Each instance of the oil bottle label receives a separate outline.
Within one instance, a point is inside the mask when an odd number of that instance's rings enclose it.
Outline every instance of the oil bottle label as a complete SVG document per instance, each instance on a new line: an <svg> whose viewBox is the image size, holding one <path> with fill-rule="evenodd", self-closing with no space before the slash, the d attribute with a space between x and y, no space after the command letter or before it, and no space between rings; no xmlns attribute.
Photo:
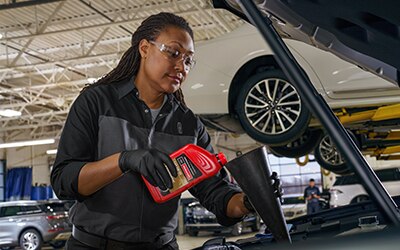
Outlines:
<svg viewBox="0 0 400 250"><path fill-rule="evenodd" d="M175 158L173 161L177 168L177 177L175 178L171 176L172 178L173 184L173 188L165 191L160 189L160 193L164 196L170 193L175 191L185 185L202 175L201 171L194 165L186 155L182 154Z"/></svg>

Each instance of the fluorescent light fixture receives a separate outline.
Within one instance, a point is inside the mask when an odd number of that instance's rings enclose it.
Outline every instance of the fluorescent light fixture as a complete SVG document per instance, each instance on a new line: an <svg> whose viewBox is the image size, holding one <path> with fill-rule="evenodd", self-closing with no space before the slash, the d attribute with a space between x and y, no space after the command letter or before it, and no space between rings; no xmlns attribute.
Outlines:
<svg viewBox="0 0 400 250"><path fill-rule="evenodd" d="M21 112L19 111L14 110L10 109L6 109L4 110L0 110L0 114L1 116L10 117L14 117L21 116Z"/></svg>
<svg viewBox="0 0 400 250"><path fill-rule="evenodd" d="M3 37L3 34L1 32L0 34L0 39L4 38Z"/></svg>
<svg viewBox="0 0 400 250"><path fill-rule="evenodd" d="M200 83L196 83L198 84L194 84L194 85L190 87L193 89L198 89L203 87L204 85Z"/></svg>
<svg viewBox="0 0 400 250"><path fill-rule="evenodd" d="M0 144L0 148L10 148L28 146L40 145L49 144L53 144L55 141L55 139L44 139L40 140L22 141L6 143L2 143Z"/></svg>
<svg viewBox="0 0 400 250"><path fill-rule="evenodd" d="M99 78L88 78L87 81L91 84L97 81Z"/></svg>
<svg viewBox="0 0 400 250"><path fill-rule="evenodd" d="M57 149L49 149L51 150L47 150L46 153L46 154L50 155L55 154L57 153Z"/></svg>

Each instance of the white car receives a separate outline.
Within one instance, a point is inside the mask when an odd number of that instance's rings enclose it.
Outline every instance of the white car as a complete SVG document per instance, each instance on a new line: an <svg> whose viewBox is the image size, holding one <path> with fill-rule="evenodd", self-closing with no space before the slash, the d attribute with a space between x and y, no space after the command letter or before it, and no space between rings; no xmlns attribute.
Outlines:
<svg viewBox="0 0 400 250"><path fill-rule="evenodd" d="M186 81L182 86L187 104L195 113L199 115L207 126L224 131L238 133L246 132L255 140L265 143L280 155L288 157L298 157L311 153L322 138L318 122L310 124L311 113L304 104L296 89L289 81L274 59L273 53L256 29L248 23L223 36L196 45L196 67L190 72ZM400 89L394 84L339 58L332 54L302 42L290 39L283 39L302 68L311 80L315 87L333 109L346 108L363 108L396 103L400 103Z"/></svg>
<svg viewBox="0 0 400 250"><path fill-rule="evenodd" d="M307 213L307 206L304 199L303 194L293 194L289 195L284 195L283 198L283 204L281 205L284 215L285 219L288 220L301 216L306 215Z"/></svg>
<svg viewBox="0 0 400 250"><path fill-rule="evenodd" d="M333 186L330 190L331 197L330 200L330 206L333 207L343 206L348 204L361 202L370 199L367 193L355 175L348 175L346 176L341 176L337 178ZM387 168L389 169L378 170L374 171L388 192L392 196L396 196L400 195L400 168Z"/></svg>

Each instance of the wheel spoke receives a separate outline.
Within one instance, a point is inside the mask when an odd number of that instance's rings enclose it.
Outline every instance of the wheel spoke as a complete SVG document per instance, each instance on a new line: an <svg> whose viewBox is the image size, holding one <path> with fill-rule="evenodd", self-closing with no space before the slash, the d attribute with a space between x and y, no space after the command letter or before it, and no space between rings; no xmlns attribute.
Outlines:
<svg viewBox="0 0 400 250"><path fill-rule="evenodd" d="M272 96L270 92L270 88L269 81L265 80L264 82L266 89L268 98L271 100L273 100Z"/></svg>
<svg viewBox="0 0 400 250"><path fill-rule="evenodd" d="M277 106L281 106L296 105L300 105L300 100L296 101L284 102L282 104L282 99L280 99L277 105Z"/></svg>
<svg viewBox="0 0 400 250"><path fill-rule="evenodd" d="M277 90L279 83L279 79L277 79L275 80L275 84L274 88L272 101L275 101L277 92Z"/></svg>
<svg viewBox="0 0 400 250"><path fill-rule="evenodd" d="M294 91L291 92L280 98L280 101L284 100L289 97L293 95L298 94Z"/></svg>
<svg viewBox="0 0 400 250"><path fill-rule="evenodd" d="M246 104L245 108L246 107L247 108L251 108L262 109L266 108L266 105L260 105L250 104Z"/></svg>
<svg viewBox="0 0 400 250"><path fill-rule="evenodd" d="M251 93L250 92L249 97L250 97L258 101L259 102L263 103L264 105L268 106L268 103L264 101L258 97L254 95Z"/></svg>
<svg viewBox="0 0 400 250"><path fill-rule="evenodd" d="M271 114L272 113L268 112L268 116L266 121L262 129L262 132L266 132L266 130L268 126L269 122L270 123L271 118Z"/></svg>
<svg viewBox="0 0 400 250"><path fill-rule="evenodd" d="M281 130L286 130L286 128L278 112L276 112L275 115L276 116L279 123L281 127Z"/></svg>
<svg viewBox="0 0 400 250"><path fill-rule="evenodd" d="M266 112L258 119L258 120L251 124L254 126L256 126L261 120L262 122L262 120L269 112L270 111Z"/></svg>
<svg viewBox="0 0 400 250"><path fill-rule="evenodd" d="M281 111L276 111L276 113L278 113L285 117L290 123L290 125L294 124L296 122L294 120L290 118L287 114Z"/></svg>

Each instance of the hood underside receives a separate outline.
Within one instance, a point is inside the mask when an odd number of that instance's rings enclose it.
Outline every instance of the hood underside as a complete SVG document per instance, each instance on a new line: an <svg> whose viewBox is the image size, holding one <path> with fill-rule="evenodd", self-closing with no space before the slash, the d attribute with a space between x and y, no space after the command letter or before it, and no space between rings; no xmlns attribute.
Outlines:
<svg viewBox="0 0 400 250"><path fill-rule="evenodd" d="M399 86L400 76L400 0L334 0L254 0L260 10L272 20L274 26L282 37L298 40L330 52L338 56ZM213 0L214 7L226 9L248 21L240 7L235 0Z"/></svg>

